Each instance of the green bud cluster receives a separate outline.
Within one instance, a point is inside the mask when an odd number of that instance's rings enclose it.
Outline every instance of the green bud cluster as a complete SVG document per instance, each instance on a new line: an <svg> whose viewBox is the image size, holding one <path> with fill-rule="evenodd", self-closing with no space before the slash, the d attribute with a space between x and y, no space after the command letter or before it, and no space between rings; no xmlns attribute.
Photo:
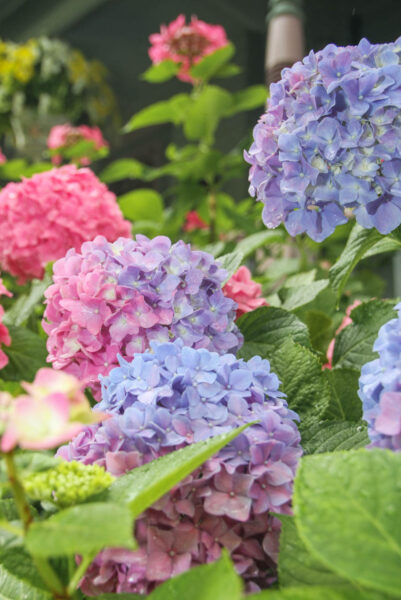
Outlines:
<svg viewBox="0 0 401 600"><path fill-rule="evenodd" d="M115 478L104 470L104 468L98 465L87 465L74 461L70 462L64 461L55 467L43 472L32 474L24 479L23 483L26 493L32 500L49 501L63 508L78 504L84 501L89 497L104 490L113 482Z"/></svg>

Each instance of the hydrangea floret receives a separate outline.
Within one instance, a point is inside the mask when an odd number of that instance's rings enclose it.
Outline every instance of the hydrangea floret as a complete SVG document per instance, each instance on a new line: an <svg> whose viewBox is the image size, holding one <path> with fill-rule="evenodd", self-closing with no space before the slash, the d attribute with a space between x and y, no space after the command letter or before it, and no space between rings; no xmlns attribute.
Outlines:
<svg viewBox="0 0 401 600"><path fill-rule="evenodd" d="M29 393L14 398L5 391L0 395L0 404L3 423L1 428L0 451L5 452L10 452L17 446L23 449L32 450L41 450L54 448L70 440L89 424L97 423L109 417L101 412L94 413L91 409L89 402L81 390L82 385L74 376L46 368L38 370L33 383L22 382L22 386Z"/></svg>
<svg viewBox="0 0 401 600"><path fill-rule="evenodd" d="M359 395L363 404L363 418L368 422L368 432L371 442L370 446L390 449L396 451L401 451L401 302L394 307L398 312L397 318L392 319L380 328L378 336L372 349L379 353L379 358L365 364L362 368L359 383Z"/></svg>
<svg viewBox="0 0 401 600"><path fill-rule="evenodd" d="M54 264L53 284L45 293L47 305L43 327L49 336L47 344L50 360L56 369L62 369L75 375L99 392L98 374L107 374L117 364L117 353L129 359L148 348L152 340L167 342L180 337L187 346L202 347L221 353L238 350L243 338L234 323L236 304L224 296L222 288L226 273L209 253L194 250L182 241L172 244L168 237L160 236L151 240L140 234L134 240L121 238L112 244L99 235L93 242L84 242L80 254L71 249L65 257Z"/></svg>
<svg viewBox="0 0 401 600"><path fill-rule="evenodd" d="M187 26L185 15L181 14L173 21L168 25L162 25L160 32L150 35L149 40L151 43L149 50L149 57L155 65L165 60L170 60L181 65L177 77L183 81L193 82L193 79L189 72L191 67L202 59L203 57L228 44L226 33L223 27L219 25L211 25L193 16Z"/></svg>
<svg viewBox="0 0 401 600"><path fill-rule="evenodd" d="M232 276L222 289L226 297L232 298L238 305L236 316L237 319L243 314L251 311L259 307L268 305L267 301L262 296L262 285L252 280L252 274L246 266L241 266Z"/></svg>
<svg viewBox="0 0 401 600"><path fill-rule="evenodd" d="M103 235L112 242L120 236L131 236L131 224L123 218L114 194L87 168L78 169L71 164L60 168L37 174L19 183L9 183L0 192L0 267L17 277L20 283L33 278L42 278L46 264L61 258L71 248L79 249L84 241L91 240L98 235Z"/></svg>
<svg viewBox="0 0 401 600"><path fill-rule="evenodd" d="M289 409L283 393L279 392L279 380L271 370L268 361L256 356L247 362L230 354L219 355L206 349L192 349L178 340L172 343L152 343L149 351L136 355L131 363L120 358L120 365L102 379L102 401L94 409L109 411L113 416L101 425L89 427L58 452L63 459L104 466L113 476L119 476L132 469L193 442L203 440L247 423L256 422L137 519L135 535L140 547L137 551L105 550L95 560L84 579L83 592L89 594L112 592L148 593L160 582L193 566L216 560L226 546L238 571L246 581L249 590L265 587L274 580L278 548L279 522L271 513L289 514L293 480L297 463L301 455L300 436L296 425L297 415Z"/></svg>
<svg viewBox="0 0 401 600"><path fill-rule="evenodd" d="M69 123L59 125L55 125L50 131L47 141L47 145L50 150L61 151L52 156L52 163L59 166L62 162L62 152L67 149L83 141L92 142L94 151L109 147L99 127L84 125L74 126ZM79 157L77 160L78 163L85 166L89 165L91 161L89 157Z"/></svg>
<svg viewBox="0 0 401 600"><path fill-rule="evenodd" d="M75 505L83 502L93 495L99 493L108 487L116 479L102 467L98 465L88 465L75 461L69 462L63 461L54 468L41 472L31 474L23 480L23 486L29 498L33 500L50 502L62 508Z"/></svg>
<svg viewBox="0 0 401 600"><path fill-rule="evenodd" d="M375 228L384 235L392 231L401 223L401 75L401 37L394 43L372 45L365 38L356 46L338 47L331 43L318 53L313 52L292 67L282 70L282 80L271 85L267 112L261 118L254 130L254 142L245 157L252 166L250 170L250 193L264 204L262 216L266 227L273 228L283 223L291 236L305 232L314 240L320 242L330 235L337 226L347 222L347 214L351 213L363 228Z"/></svg>

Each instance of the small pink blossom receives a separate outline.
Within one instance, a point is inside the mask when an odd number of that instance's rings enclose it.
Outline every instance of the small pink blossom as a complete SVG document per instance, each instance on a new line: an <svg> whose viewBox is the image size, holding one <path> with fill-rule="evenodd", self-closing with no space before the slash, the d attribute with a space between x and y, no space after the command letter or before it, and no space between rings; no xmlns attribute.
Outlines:
<svg viewBox="0 0 401 600"><path fill-rule="evenodd" d="M265 299L261 297L262 288L261 285L253 281L249 269L245 266L241 266L228 281L223 288L223 291L226 297L233 299L238 305L236 316L238 318L243 314L251 311L259 307L268 305Z"/></svg>
<svg viewBox="0 0 401 600"><path fill-rule="evenodd" d="M361 304L361 300L355 300L352 304L348 306L346 310L346 314L343 320L338 328L335 333L335 337L331 341L327 350L327 357L328 361L324 366L323 364L323 369L327 368L330 369L332 368L332 364L336 337L342 330L353 322L351 316L352 310Z"/></svg>
<svg viewBox="0 0 401 600"><path fill-rule="evenodd" d="M183 231L190 232L196 230L207 230L209 227L207 223L202 219L196 211L190 211L186 214L185 221L183 227Z"/></svg>
<svg viewBox="0 0 401 600"><path fill-rule="evenodd" d="M68 123L54 126L50 131L47 141L48 148L52 150L64 150L82 141L89 141L93 143L94 150L98 150L108 147L108 143L103 137L101 130L97 127L92 127L85 125L74 126ZM60 165L62 161L62 153L51 156L54 165ZM78 164L85 166L89 165L91 161L89 157L78 157Z"/></svg>
<svg viewBox="0 0 401 600"><path fill-rule="evenodd" d="M7 158L2 151L0 147L0 165L5 163L6 161L7 163Z"/></svg>
<svg viewBox="0 0 401 600"><path fill-rule="evenodd" d="M123 218L114 194L88 169L78 169L71 164L60 168L37 174L19 183L9 183L0 191L0 267L18 278L19 284L33 278L42 278L47 264L64 256L68 249L73 248L79 250L83 242L94 239L98 235L102 235L110 241L114 241L120 236L131 237L131 224Z"/></svg>
<svg viewBox="0 0 401 600"><path fill-rule="evenodd" d="M168 25L162 25L159 33L152 34L149 38L152 45L149 49L149 55L154 65L166 60L170 60L181 64L177 77L183 81L193 82L193 79L189 73L190 67L200 61L203 57L228 44L228 42L224 28L218 25L211 25L192 16L190 23L187 26L185 17L182 13L173 21Z"/></svg>
<svg viewBox="0 0 401 600"><path fill-rule="evenodd" d="M0 447L3 452L9 452L16 446L30 450L41 450L53 448L70 440L84 429L86 425L102 421L109 416L99 412L92 412L88 401L81 390L81 385L77 379L70 375L44 368L39 370L32 385L23 381L23 386L29 394L20 396L11 400L7 398L7 410Z"/></svg>

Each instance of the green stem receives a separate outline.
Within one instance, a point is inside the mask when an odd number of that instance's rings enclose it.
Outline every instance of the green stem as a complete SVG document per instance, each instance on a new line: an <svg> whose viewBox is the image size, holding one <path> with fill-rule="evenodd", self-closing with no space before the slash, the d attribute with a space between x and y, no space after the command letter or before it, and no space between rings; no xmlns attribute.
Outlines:
<svg viewBox="0 0 401 600"><path fill-rule="evenodd" d="M210 231L209 238L210 244L216 241L217 232L216 229L217 205L216 198L216 193L214 190L210 190L208 197L208 205L209 221L209 225Z"/></svg>
<svg viewBox="0 0 401 600"><path fill-rule="evenodd" d="M72 595L77 588L87 569L93 560L94 556L93 553L82 558L81 562L77 568L74 574L70 580L67 590L68 594Z"/></svg>
<svg viewBox="0 0 401 600"><path fill-rule="evenodd" d="M23 534L26 534L33 520L33 517L28 503L26 497L24 489L18 477L16 466L14 460L13 452L3 454L6 466L8 479L20 518L23 525ZM43 558L31 555L33 561L40 575L54 596L55 600L68 600L69 597L57 575L47 560Z"/></svg>

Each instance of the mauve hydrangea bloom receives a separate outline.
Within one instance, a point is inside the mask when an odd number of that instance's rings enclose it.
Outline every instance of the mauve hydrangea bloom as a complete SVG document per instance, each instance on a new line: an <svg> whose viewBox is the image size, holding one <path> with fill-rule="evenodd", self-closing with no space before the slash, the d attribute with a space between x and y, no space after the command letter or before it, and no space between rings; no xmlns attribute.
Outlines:
<svg viewBox="0 0 401 600"><path fill-rule="evenodd" d="M131 363L121 359L119 367L112 370L108 377L102 378L102 402L95 408L110 412L113 417L99 426L91 426L58 452L65 459L104 466L114 477L190 443L206 439L244 424L258 421L155 504L137 521L135 534L139 545L139 551L106 550L95 559L84 580L83 591L88 594L111 592L149 593L156 584L191 567L216 560L225 546L229 551L238 571L246 581L248 590L265 587L274 580L280 524L270 513L289 514L293 480L297 463L301 455L300 436L295 422L297 415L289 409L283 393L279 391L279 379L270 370L269 362L256 356L247 362L230 354L219 355L204 349L191 349L178 340L172 343L152 343L152 350L136 355Z"/></svg>
<svg viewBox="0 0 401 600"><path fill-rule="evenodd" d="M338 225L346 222L345 209L352 211L358 223L368 229L374 227L385 235L401 224L401 37L395 43L372 45L364 38L357 46L337 47L332 43L316 54L312 52L300 62L282 71L282 80L271 85L268 109L254 129L254 142L245 158L252 166L250 170L250 193L265 204L262 215L266 227L273 228L283 223L291 236L305 232L314 240L321 241L330 235Z"/></svg>
<svg viewBox="0 0 401 600"><path fill-rule="evenodd" d="M192 82L194 80L189 73L190 67L200 61L203 57L228 44L226 33L223 27L218 25L211 25L192 16L190 23L187 26L185 17L182 13L173 21L168 26L162 25L160 32L150 35L149 40L152 44L149 50L149 56L154 65L166 60L171 60L182 65L176 77L184 81Z"/></svg>
<svg viewBox="0 0 401 600"><path fill-rule="evenodd" d="M373 348L379 354L379 358L365 364L362 368L358 392L363 404L363 418L368 422L368 433L371 440L370 447L388 448L397 451L401 451L401 302L395 308L398 312L398 317L391 320L381 327Z"/></svg>
<svg viewBox="0 0 401 600"><path fill-rule="evenodd" d="M29 279L43 277L46 264L62 257L70 247L79 249L84 241L92 239L101 234L112 242L120 236L130 236L131 226L123 217L117 203L115 195L88 169L78 169L71 164L60 168L37 174L19 183L9 183L0 192L0 267L18 278L20 284Z"/></svg>
<svg viewBox="0 0 401 600"><path fill-rule="evenodd" d="M98 375L108 373L112 367L117 365L117 353L128 359L148 348L151 340L166 341L181 338L186 345L198 348L204 347L220 353L237 350L242 343L242 337L234 323L236 304L224 296L221 288L227 272L220 268L212 256L204 252L191 250L190 246L181 241L174 244L166 237L160 236L151 240L139 234L134 241L121 238L112 244L99 236L92 242L83 243L80 255L73 249L54 265L53 285L49 287L45 294L47 301L44 328L49 335L48 343L49 359L56 368L72 373L92 387L95 392L99 390Z"/></svg>
<svg viewBox="0 0 401 600"><path fill-rule="evenodd" d="M1 348L1 344L8 346L11 344L11 339L7 327L2 323L2 319L4 314L4 309L0 304L0 369L4 368L8 363L8 357ZM2 280L0 277L0 295L6 295L10 297L13 295L7 290L2 282Z"/></svg>
<svg viewBox="0 0 401 600"><path fill-rule="evenodd" d="M233 275L224 286L223 291L226 297L232 298L238 305L236 316L237 318L243 314L251 311L259 307L269 305L261 295L262 291L262 286L252 280L250 270L245 266L241 266Z"/></svg>
<svg viewBox="0 0 401 600"><path fill-rule="evenodd" d="M47 141L48 148L52 150L64 150L82 141L88 141L93 143L93 149L98 150L109 147L107 141L105 140L99 127L92 127L85 125L74 126L69 123L54 126L50 131ZM54 165L60 165L62 161L62 153L51 156ZM78 162L82 165L89 165L91 161L88 157L79 157Z"/></svg>

